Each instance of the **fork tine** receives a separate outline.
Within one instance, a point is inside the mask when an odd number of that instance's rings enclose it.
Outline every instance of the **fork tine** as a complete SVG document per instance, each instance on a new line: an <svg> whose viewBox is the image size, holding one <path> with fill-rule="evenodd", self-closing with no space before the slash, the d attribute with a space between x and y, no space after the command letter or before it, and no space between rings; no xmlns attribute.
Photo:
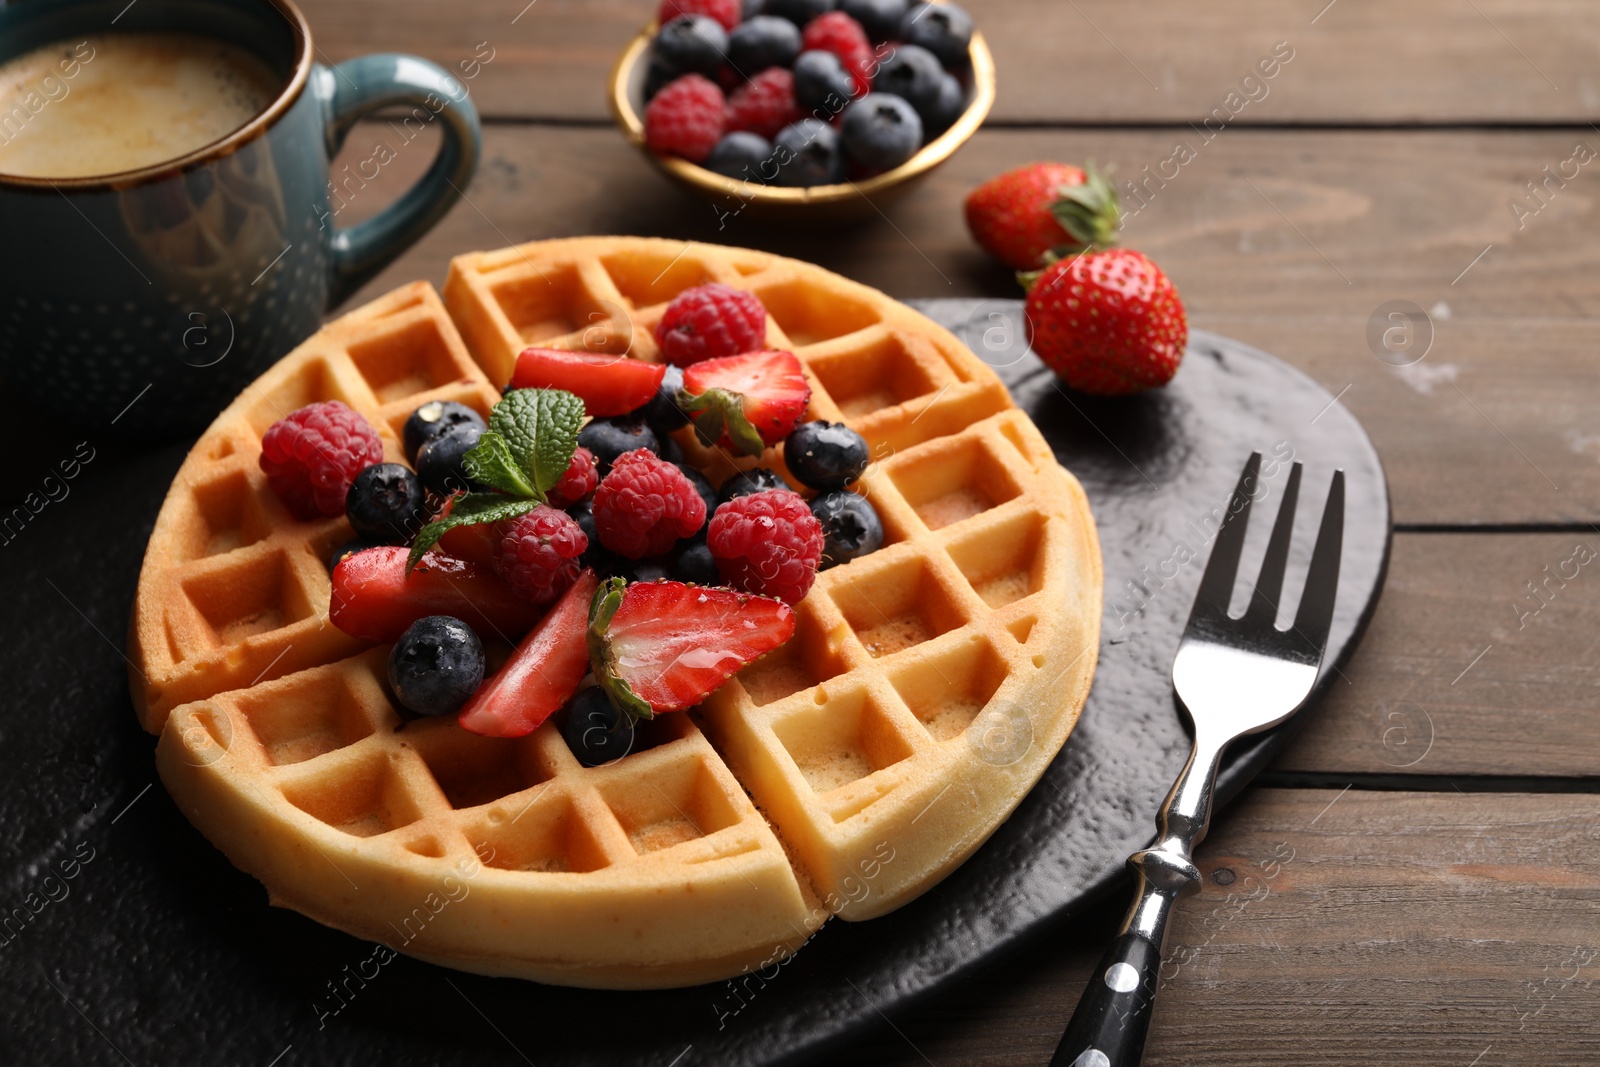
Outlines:
<svg viewBox="0 0 1600 1067"><path fill-rule="evenodd" d="M1296 462L1292 467L1284 492L1284 497L1273 528L1264 560L1246 613L1246 617L1256 616L1274 620L1278 609L1292 533L1303 464Z"/></svg>
<svg viewBox="0 0 1600 1067"><path fill-rule="evenodd" d="M1326 645L1333 614L1339 575L1344 521L1344 473L1341 468L1334 473L1308 572L1308 577L1294 624L1296 631L1314 644L1320 654Z"/></svg>
<svg viewBox="0 0 1600 1067"><path fill-rule="evenodd" d="M1248 520L1251 501L1257 483L1261 452L1252 452L1244 467L1216 536L1194 605L1193 614L1198 617L1204 607L1227 616Z"/></svg>

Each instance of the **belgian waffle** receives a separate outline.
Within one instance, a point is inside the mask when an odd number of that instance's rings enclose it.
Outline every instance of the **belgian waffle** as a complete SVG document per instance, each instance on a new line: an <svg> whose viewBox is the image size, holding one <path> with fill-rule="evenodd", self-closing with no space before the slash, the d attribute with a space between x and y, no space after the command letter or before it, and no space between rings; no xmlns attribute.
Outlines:
<svg viewBox="0 0 1600 1067"><path fill-rule="evenodd" d="M991 371L941 327L880 293L804 263L747 250L637 238L575 238L463 256L453 261L442 301L424 282L402 288L330 324L250 386L200 438L174 481L148 546L131 627L131 690L144 727L161 734L157 757L163 781L193 822L279 904L388 947L465 970L593 987L650 988L710 981L771 964L796 950L829 916L866 920L902 905L952 871L1009 815L1063 744L1086 698L1097 654L1102 579L1096 535L1083 493ZM384 693L384 649L367 647L328 624L327 552L352 534L344 520L293 522L257 470L260 436L274 420L314 400L341 399L377 427L393 460L404 418L426 399L454 399L487 413L521 349L530 344L657 356L650 331L675 293L710 280L755 291L769 311L767 346L796 352L813 386L811 417L844 421L866 436L875 459L859 486L884 520L883 549L823 573L798 607L797 635L690 712L648 722L632 754L603 768L582 768L552 721L522 740L483 739L442 720L403 723ZM717 481L735 465L680 431L681 444ZM758 461L783 471L779 449Z"/></svg>

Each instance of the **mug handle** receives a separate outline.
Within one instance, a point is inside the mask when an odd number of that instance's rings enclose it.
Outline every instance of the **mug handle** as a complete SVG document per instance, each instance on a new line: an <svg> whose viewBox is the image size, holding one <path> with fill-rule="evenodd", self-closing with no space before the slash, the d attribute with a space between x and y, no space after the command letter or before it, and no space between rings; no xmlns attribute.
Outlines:
<svg viewBox="0 0 1600 1067"><path fill-rule="evenodd" d="M449 210L476 170L482 147L480 118L460 81L432 62L411 55L383 53L359 57L331 68L318 64L312 72L311 86L323 105L326 149L330 162L337 154L351 129L361 118L389 105L408 105L443 123L443 145L428 172L396 201L375 216L351 227L335 229L331 242L330 310L341 302L415 242Z"/></svg>

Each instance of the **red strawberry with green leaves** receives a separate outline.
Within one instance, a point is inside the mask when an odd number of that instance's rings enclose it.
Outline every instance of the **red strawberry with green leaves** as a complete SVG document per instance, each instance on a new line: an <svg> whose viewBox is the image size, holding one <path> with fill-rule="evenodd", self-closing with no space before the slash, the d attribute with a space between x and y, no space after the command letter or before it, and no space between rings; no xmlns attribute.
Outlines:
<svg viewBox="0 0 1600 1067"><path fill-rule="evenodd" d="M656 713L684 710L701 702L740 669L786 642L794 633L795 617L791 607L776 599L666 580L629 584L617 577L600 584L590 607L588 633L590 663L596 678L616 706L636 718L650 718Z"/></svg>
<svg viewBox="0 0 1600 1067"><path fill-rule="evenodd" d="M1071 387L1090 393L1111 396L1125 395L1165 384L1175 375L1187 345L1186 312L1174 286L1158 266L1137 251L1118 248L1087 252L1061 260L1032 275L1020 276L1029 289L1025 307L1031 346L1040 359Z"/></svg>
<svg viewBox="0 0 1600 1067"><path fill-rule="evenodd" d="M666 366L618 355L529 347L519 354L510 383L513 389L534 388L564 390L579 396L588 415L599 418L626 414L642 406L655 396L666 370Z"/></svg>
<svg viewBox="0 0 1600 1067"><path fill-rule="evenodd" d="M793 352L768 350L705 360L685 367L683 385L678 397L679 408L689 415L702 439L753 457L761 454L766 446L780 443L805 416L812 391Z"/></svg>
<svg viewBox="0 0 1600 1067"><path fill-rule="evenodd" d="M1090 167L1087 171L1065 163L1035 162L1002 174L975 188L966 199L965 212L968 228L982 247L1016 270L1033 270L1045 265L1048 252L1061 256L1091 248L1105 248L1114 243L1120 217L1115 190L1107 179Z"/></svg>

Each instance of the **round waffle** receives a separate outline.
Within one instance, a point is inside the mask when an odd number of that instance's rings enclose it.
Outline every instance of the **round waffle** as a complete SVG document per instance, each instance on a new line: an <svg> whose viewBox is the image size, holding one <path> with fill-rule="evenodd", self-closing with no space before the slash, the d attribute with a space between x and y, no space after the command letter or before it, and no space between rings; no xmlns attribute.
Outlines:
<svg viewBox="0 0 1600 1067"><path fill-rule="evenodd" d="M1102 579L1098 543L1084 494L992 372L940 326L882 294L807 264L749 250L638 238L575 238L457 257L441 299L425 282L402 288L331 323L251 385L201 436L174 480L148 545L131 624L131 692L143 726L161 734L156 756L162 779L188 818L238 866L266 883L272 902L390 948L464 970L591 987L648 988L705 982L772 965L794 951L831 916L866 920L902 905L952 871L1007 818L1063 744L1087 696L1098 647ZM277 419L311 402L338 398L368 418L396 460L403 420L425 400L454 399L487 413L527 344L657 356L651 329L677 291L713 280L756 292L769 312L767 346L796 352L812 385L811 417L844 421L866 437L875 460L858 486L880 512L887 538L881 551L823 572L797 609L797 635L693 710L644 723L633 753L602 768L582 768L553 722L517 741L476 737L446 719L403 723L384 692L385 649L368 646L329 625L326 556L352 533L344 519L294 522L257 468L261 434ZM717 480L733 467L679 431L685 450ZM782 471L780 448L759 461Z"/></svg>

